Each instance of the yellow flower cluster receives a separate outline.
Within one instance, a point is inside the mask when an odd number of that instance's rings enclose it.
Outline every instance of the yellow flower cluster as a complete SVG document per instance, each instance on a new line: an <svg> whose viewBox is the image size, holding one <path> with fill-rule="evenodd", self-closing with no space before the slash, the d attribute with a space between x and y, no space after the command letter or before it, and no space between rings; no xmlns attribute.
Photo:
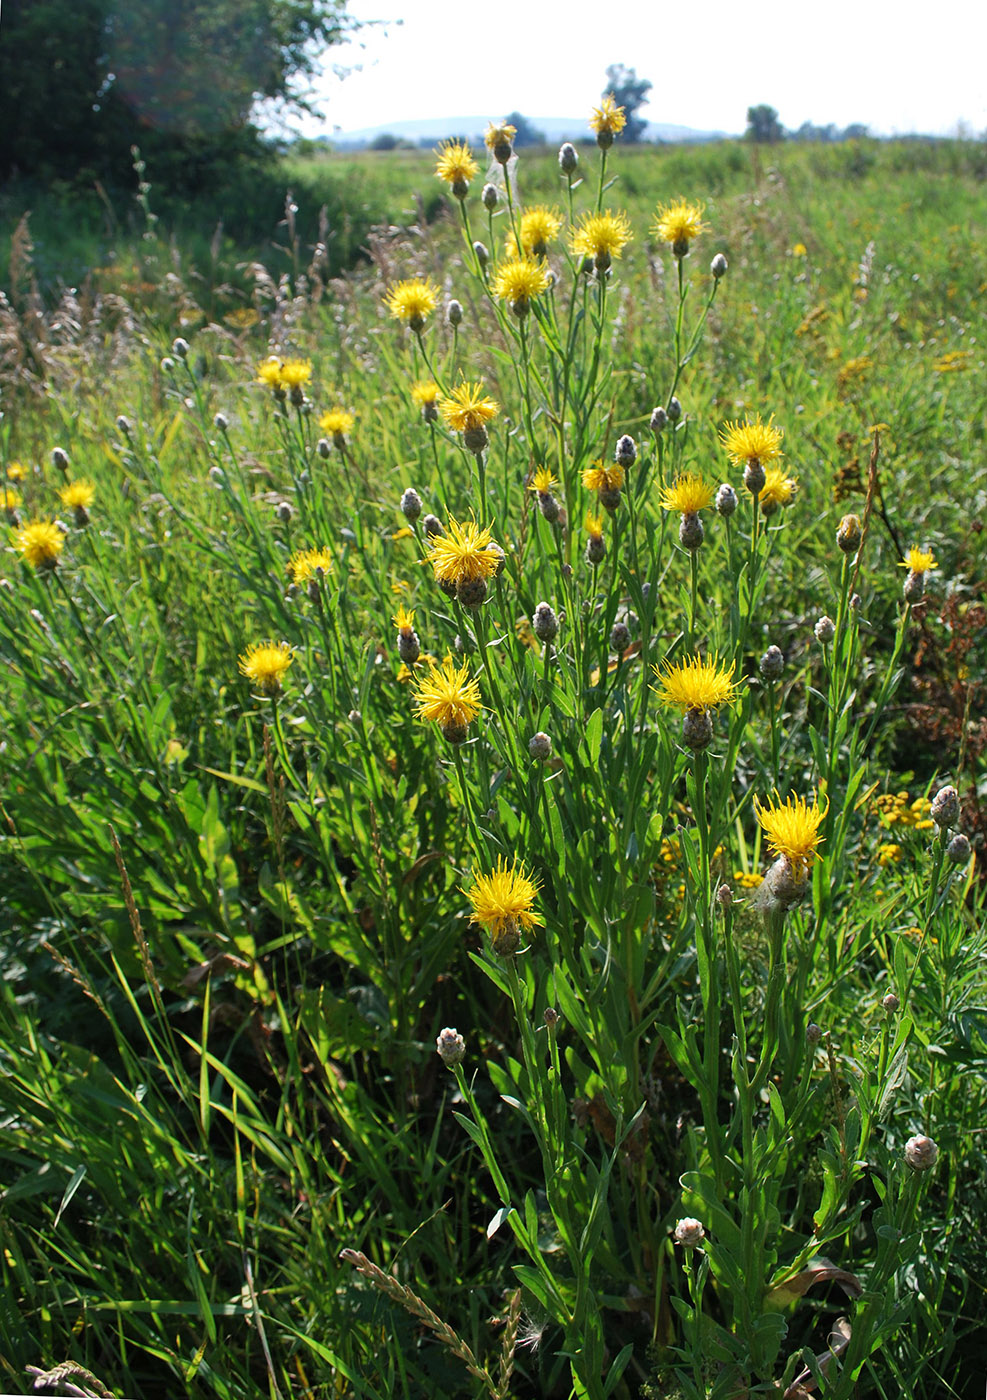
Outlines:
<svg viewBox="0 0 987 1400"><path fill-rule="evenodd" d="M899 827L920 830L931 830L935 824L928 815L931 809L931 801L925 797L910 798L906 789L894 794L890 793L880 794L874 799L873 806L882 825L888 829Z"/></svg>

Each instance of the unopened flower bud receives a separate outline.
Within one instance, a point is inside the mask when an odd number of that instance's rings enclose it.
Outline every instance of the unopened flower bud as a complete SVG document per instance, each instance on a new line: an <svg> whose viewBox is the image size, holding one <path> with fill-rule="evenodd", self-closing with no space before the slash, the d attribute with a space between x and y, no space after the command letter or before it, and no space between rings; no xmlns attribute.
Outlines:
<svg viewBox="0 0 987 1400"><path fill-rule="evenodd" d="M898 1011L900 1007L900 1000L896 994L892 992L888 992L882 999L882 1007L889 1016Z"/></svg>
<svg viewBox="0 0 987 1400"><path fill-rule="evenodd" d="M753 497L759 498L765 484L766 478L765 470L759 459L754 458L748 461L745 467L743 475L744 484Z"/></svg>
<svg viewBox="0 0 987 1400"><path fill-rule="evenodd" d="M209 474L210 478L217 486L221 486L225 481L225 474L221 466L217 465L213 465L210 469Z"/></svg>
<svg viewBox="0 0 987 1400"><path fill-rule="evenodd" d="M160 367L163 373L169 373L173 371L175 367L175 361L169 356L164 356L160 362Z"/></svg>
<svg viewBox="0 0 987 1400"><path fill-rule="evenodd" d="M473 428L467 428L463 435L463 443L467 450L478 456L485 450L489 442L488 434L485 427L481 424Z"/></svg>
<svg viewBox="0 0 987 1400"><path fill-rule="evenodd" d="M555 613L548 602L540 602L536 607L531 620L532 628L536 637L543 642L551 642L558 633L558 621Z"/></svg>
<svg viewBox="0 0 987 1400"><path fill-rule="evenodd" d="M952 786L945 786L938 791L932 801L929 815L940 829L947 829L956 825L960 815L958 794L956 788Z"/></svg>
<svg viewBox="0 0 987 1400"><path fill-rule="evenodd" d="M550 525L558 521L561 509L558 501L551 492L537 492L537 498L538 508L543 517Z"/></svg>
<svg viewBox="0 0 987 1400"><path fill-rule="evenodd" d="M463 319L463 309L461 303L455 299L450 299L446 308L446 317L449 325L454 328L458 327L461 323Z"/></svg>
<svg viewBox="0 0 987 1400"><path fill-rule="evenodd" d="M925 1171L931 1169L936 1163L939 1153L938 1145L929 1137L924 1135L918 1135L909 1139L904 1148L904 1158L908 1166L917 1171Z"/></svg>
<svg viewBox="0 0 987 1400"><path fill-rule="evenodd" d="M474 609L480 607L487 597L488 587L485 577L475 579L463 579L456 585L455 594L461 606L468 609Z"/></svg>
<svg viewBox="0 0 987 1400"><path fill-rule="evenodd" d="M417 634L412 629L402 629L398 634L398 653L401 661L410 666L414 664L419 658L421 653L420 640Z"/></svg>
<svg viewBox="0 0 987 1400"><path fill-rule="evenodd" d="M502 575L505 567L506 559L505 553L501 546L495 542L491 541L486 548L486 554L496 556L496 564L493 577L499 579Z"/></svg>
<svg viewBox="0 0 987 1400"><path fill-rule="evenodd" d="M178 337L173 341L172 350L173 355L180 359L185 360L189 353L189 344L183 337Z"/></svg>
<svg viewBox="0 0 987 1400"><path fill-rule="evenodd" d="M690 709L684 714L682 729L682 738L685 745L694 751L698 752L709 746L713 738L713 722L709 711L705 709Z"/></svg>
<svg viewBox="0 0 987 1400"><path fill-rule="evenodd" d="M631 638L630 629L625 621L616 621L612 627L609 639L610 649L620 655L624 653L630 645Z"/></svg>
<svg viewBox="0 0 987 1400"><path fill-rule="evenodd" d="M848 555L855 554L860 545L862 537L862 528L860 518L855 514L847 514L841 520L839 524L836 537L838 546L842 552Z"/></svg>
<svg viewBox="0 0 987 1400"><path fill-rule="evenodd" d="M489 265L490 256L489 251L484 243L478 240L473 243L473 250L481 269L485 269Z"/></svg>
<svg viewBox="0 0 987 1400"><path fill-rule="evenodd" d="M578 154L574 146L570 142L565 142L560 147L558 155L558 163L563 174L569 176L576 170L578 163Z"/></svg>
<svg viewBox="0 0 987 1400"><path fill-rule="evenodd" d="M682 417L682 406L679 400L673 396L670 400L667 409L668 420L675 425Z"/></svg>
<svg viewBox="0 0 987 1400"><path fill-rule="evenodd" d="M903 593L907 602L912 603L920 602L924 598L926 577L925 572L909 571L904 581L903 588Z"/></svg>
<svg viewBox="0 0 987 1400"><path fill-rule="evenodd" d="M832 642L835 636L835 625L832 619L828 615L824 615L818 619L814 627L814 634L818 642L822 645L827 645Z"/></svg>
<svg viewBox="0 0 987 1400"><path fill-rule="evenodd" d="M444 1028L437 1037L436 1043L437 1053L446 1067L451 1069L461 1064L465 1057L466 1047L464 1037L453 1028Z"/></svg>
<svg viewBox="0 0 987 1400"><path fill-rule="evenodd" d="M718 280L724 276L728 269L728 262L726 258L721 252L714 256L711 263L710 270L714 279Z"/></svg>
<svg viewBox="0 0 987 1400"><path fill-rule="evenodd" d="M545 761L551 757L552 751L552 741L550 736L542 730L534 734L529 741L529 753L533 760Z"/></svg>
<svg viewBox="0 0 987 1400"><path fill-rule="evenodd" d="M823 1038L823 1029L813 1021L806 1025L805 1034L806 1040L808 1044L813 1046L819 1044Z"/></svg>
<svg viewBox="0 0 987 1400"><path fill-rule="evenodd" d="M288 524L291 522L293 513L291 504L287 501L280 501L275 508L275 515L277 520L283 524Z"/></svg>
<svg viewBox="0 0 987 1400"><path fill-rule="evenodd" d="M725 911L731 908L733 901L733 893L730 885L726 883L722 883L717 890L715 898L720 906Z"/></svg>
<svg viewBox="0 0 987 1400"><path fill-rule="evenodd" d="M429 513L425 515L422 523L425 534L430 539L444 535L445 531L441 521L433 514Z"/></svg>
<svg viewBox="0 0 987 1400"><path fill-rule="evenodd" d="M325 437L321 437L317 443L317 450L321 459L325 460L329 458L331 454L332 446L331 442Z"/></svg>
<svg viewBox="0 0 987 1400"><path fill-rule="evenodd" d="M699 550L704 539L704 526L700 516L697 512L690 511L682 514L679 527L679 540L684 549L691 551Z"/></svg>
<svg viewBox="0 0 987 1400"><path fill-rule="evenodd" d="M722 517L729 518L737 510L738 500L736 492L730 483L723 483L718 489L715 500L715 508Z"/></svg>
<svg viewBox="0 0 987 1400"><path fill-rule="evenodd" d="M559 1018L559 1013L555 1008L547 1007L544 1013L544 1023L547 1028L553 1028L558 1024Z"/></svg>
<svg viewBox="0 0 987 1400"><path fill-rule="evenodd" d="M637 459L637 448L634 438L627 434L623 434L617 441L615 452L615 462L625 468L632 466Z"/></svg>
<svg viewBox="0 0 987 1400"><path fill-rule="evenodd" d="M348 714L348 721L355 726L359 726L362 722L362 714L360 710L356 709L352 709Z"/></svg>
<svg viewBox="0 0 987 1400"><path fill-rule="evenodd" d="M598 499L600 506L611 514L620 507L622 499L621 488L614 486L610 487L604 486L598 490Z"/></svg>
<svg viewBox="0 0 987 1400"><path fill-rule="evenodd" d="M606 555L606 544L602 535L591 535L587 543L586 554L586 559L589 564L594 567L602 563Z"/></svg>
<svg viewBox="0 0 987 1400"><path fill-rule="evenodd" d="M784 655L776 645L771 645L762 656L759 663L759 670L763 679L770 681L777 680L783 672L784 666Z"/></svg>
<svg viewBox="0 0 987 1400"><path fill-rule="evenodd" d="M132 425L130 421L126 416L121 414L116 419L116 427L118 432L123 436L129 438L132 432Z"/></svg>
<svg viewBox="0 0 987 1400"><path fill-rule="evenodd" d="M655 434L661 433L666 427L668 423L668 415L664 407L660 406L654 408L651 416L650 423L651 431Z"/></svg>
<svg viewBox="0 0 987 1400"><path fill-rule="evenodd" d="M952 837L947 848L947 855L950 861L959 865L964 865L969 861L972 849L970 841L964 833L957 833Z"/></svg>
<svg viewBox="0 0 987 1400"><path fill-rule="evenodd" d="M69 458L67 453L61 446L57 446L51 450L51 460L54 467L63 473L67 471L69 467Z"/></svg>
<svg viewBox="0 0 987 1400"><path fill-rule="evenodd" d="M422 501L417 491L410 486L403 492L400 502L400 508L406 519L413 524L419 519L422 511Z"/></svg>
<svg viewBox="0 0 987 1400"><path fill-rule="evenodd" d="M674 1231L675 1242L687 1248L693 1248L699 1245L705 1237L706 1233L702 1223L697 1219L690 1217L684 1217L677 1222Z"/></svg>
<svg viewBox="0 0 987 1400"><path fill-rule="evenodd" d="M491 212L497 207L499 196L499 192L497 186L492 183L486 183L482 189L481 198L483 204L486 209Z"/></svg>

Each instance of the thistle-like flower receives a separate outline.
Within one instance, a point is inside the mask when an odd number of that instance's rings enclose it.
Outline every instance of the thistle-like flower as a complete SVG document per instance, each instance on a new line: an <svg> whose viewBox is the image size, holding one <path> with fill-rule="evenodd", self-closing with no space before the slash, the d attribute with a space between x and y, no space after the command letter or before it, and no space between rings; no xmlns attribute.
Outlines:
<svg viewBox="0 0 987 1400"><path fill-rule="evenodd" d="M818 848L822 841L820 827L828 810L828 804L820 809L815 794L810 805L805 799L792 794L783 802L776 793L774 801L765 806L755 797L754 806L758 821L765 833L769 850L776 858L764 881L762 888L762 903L772 901L784 909L792 908L801 901L807 888L809 869L819 853Z"/></svg>
<svg viewBox="0 0 987 1400"><path fill-rule="evenodd" d="M513 140L517 132L517 128L509 123L490 123L484 135L485 144L495 161L502 165L506 165L510 160L513 153Z"/></svg>
<svg viewBox="0 0 987 1400"><path fill-rule="evenodd" d="M494 952L501 956L508 956L518 951L523 933L529 933L544 923L544 918L533 908L538 892L538 883L526 875L524 864L519 864L516 856L510 867L501 856L491 874L483 874L473 869L471 886L463 891L470 903L473 911L471 922L485 929L490 935Z"/></svg>
<svg viewBox="0 0 987 1400"><path fill-rule="evenodd" d="M744 465L744 482L751 494L758 498L766 483L766 466L782 456L781 445L783 430L774 426L771 420L765 425L758 414L754 421L746 420L742 423L727 423L720 435L721 442L734 465Z"/></svg>
<svg viewBox="0 0 987 1400"><path fill-rule="evenodd" d="M508 303L512 312L520 318L528 313L531 301L548 289L551 282L551 275L544 262L531 257L524 256L511 258L498 266L494 273L491 284L493 292L499 299Z"/></svg>
<svg viewBox="0 0 987 1400"><path fill-rule="evenodd" d="M787 476L778 468L770 467L765 470L765 482L759 494L759 505L764 516L769 517L774 514L783 506L788 506L793 503L798 486L797 479Z"/></svg>
<svg viewBox="0 0 987 1400"><path fill-rule="evenodd" d="M440 392L437 384L431 380L423 380L414 382L411 388L411 394L412 400L419 409L425 422L433 422L437 420L438 416L437 402Z"/></svg>
<svg viewBox="0 0 987 1400"><path fill-rule="evenodd" d="M434 312L439 291L428 280L416 279L407 279L397 283L386 295L384 300L392 316L408 325L411 330L417 334L423 330L427 317Z"/></svg>
<svg viewBox="0 0 987 1400"><path fill-rule="evenodd" d="M400 605L392 619L398 633L398 651L401 661L406 665L411 666L420 658L420 641L414 629L415 611Z"/></svg>
<svg viewBox="0 0 987 1400"><path fill-rule="evenodd" d="M520 240L522 253L532 258L543 258L547 255L548 245L557 238L562 226L562 218L558 210L544 205L535 205L522 212L520 223ZM517 244L512 234L509 242L514 252L517 253Z"/></svg>
<svg viewBox="0 0 987 1400"><path fill-rule="evenodd" d="M599 107L593 108L588 125L596 135L597 143L601 149L606 150L612 146L615 135L619 134L626 125L625 109L617 105L613 94L606 94Z"/></svg>
<svg viewBox="0 0 987 1400"><path fill-rule="evenodd" d="M425 722L436 722L448 742L458 745L466 740L469 725L476 717L482 708L478 683L470 677L468 663L458 668L453 657L447 654L440 666L430 662L429 672L418 681L414 696L418 717Z"/></svg>
<svg viewBox="0 0 987 1400"><path fill-rule="evenodd" d="M344 447L346 443L346 437L353 429L355 422L354 415L340 408L335 408L324 413L319 420L319 426L326 435L332 438L334 445L338 448Z"/></svg>
<svg viewBox="0 0 987 1400"><path fill-rule="evenodd" d="M446 426L463 434L464 446L474 453L482 452L487 445L488 439L485 425L497 415L499 407L495 401L484 395L482 383L471 383L464 381L448 395L442 397L439 402L439 412Z"/></svg>
<svg viewBox="0 0 987 1400"><path fill-rule="evenodd" d="M740 683L733 680L735 665L726 666L715 657L703 658L697 654L680 662L653 666L659 682L656 692L662 705L683 710L683 741L691 748L698 751L708 746L713 736L712 713L722 706L734 703L740 691Z"/></svg>
<svg viewBox="0 0 987 1400"><path fill-rule="evenodd" d="M435 172L438 177L450 185L453 196L463 200L468 192L470 183L479 171L479 166L473 157L468 144L453 140L441 143L437 150L438 159Z"/></svg>
<svg viewBox="0 0 987 1400"><path fill-rule="evenodd" d="M600 213L583 215L570 234L570 245L572 253L577 257L593 259L598 272L602 272L609 268L613 259L619 257L632 236L628 215L622 211L615 213L607 210Z"/></svg>
<svg viewBox="0 0 987 1400"><path fill-rule="evenodd" d="M921 601L924 596L926 579L926 573L939 567L930 549L912 547L907 550L901 567L908 569L903 588L905 598L908 603Z"/></svg>
<svg viewBox="0 0 987 1400"><path fill-rule="evenodd" d="M659 206L651 230L660 240L669 244L675 257L681 258L688 254L690 242L707 229L702 219L704 207L701 203L692 204L680 199L672 204Z"/></svg>
<svg viewBox="0 0 987 1400"><path fill-rule="evenodd" d="M436 582L451 596L455 595L464 607L478 607L487 595L487 581L496 575L501 565L503 556L493 543L490 528L480 528L473 519L462 524L450 516L447 532L432 539L426 554L431 564Z"/></svg>
<svg viewBox="0 0 987 1400"><path fill-rule="evenodd" d="M64 533L54 521L35 521L24 524L14 536L14 545L21 555L36 571L43 572L52 570L56 567L65 542Z"/></svg>
<svg viewBox="0 0 987 1400"><path fill-rule="evenodd" d="M316 581L332 573L334 566L334 556L328 548L312 548L296 552L289 561L287 567L291 580L297 587L307 584L312 580Z"/></svg>
<svg viewBox="0 0 987 1400"><path fill-rule="evenodd" d="M279 694L282 688L284 676L293 659L293 649L286 641L253 643L244 654L239 657L239 671L266 696L273 697Z"/></svg>

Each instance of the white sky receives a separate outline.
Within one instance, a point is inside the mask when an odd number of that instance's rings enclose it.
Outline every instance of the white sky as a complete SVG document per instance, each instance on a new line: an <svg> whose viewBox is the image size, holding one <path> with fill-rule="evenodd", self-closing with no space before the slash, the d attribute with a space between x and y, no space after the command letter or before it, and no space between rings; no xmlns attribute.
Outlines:
<svg viewBox="0 0 987 1400"><path fill-rule="evenodd" d="M492 120L516 109L531 118L580 116L599 100L609 63L624 63L654 83L649 104L640 114L652 121L741 133L749 105L765 102L777 108L783 125L863 122L877 133L911 132L954 134L960 121L974 134L987 130L987 7L982 0L942 0L932 6L912 0L758 0L746 6L739 0L678 0L672 4L568 3L508 5L463 0L349 0L349 13L359 19L389 21L387 27L364 31L351 45L330 50L316 100L323 122L304 121L299 128L309 135L355 130L405 120L486 113ZM364 65L341 82L331 72L331 64Z"/></svg>

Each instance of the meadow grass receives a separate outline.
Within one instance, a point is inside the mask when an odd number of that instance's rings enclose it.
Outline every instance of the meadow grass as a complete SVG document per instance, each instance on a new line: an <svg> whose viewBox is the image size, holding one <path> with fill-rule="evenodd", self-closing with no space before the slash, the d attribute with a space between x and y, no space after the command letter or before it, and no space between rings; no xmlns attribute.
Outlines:
<svg viewBox="0 0 987 1400"><path fill-rule="evenodd" d="M9 529L0 561L0 906L4 951L0 1362L9 1388L67 1361L118 1394L432 1396L973 1396L982 1378L985 1067L984 788L984 194L976 146L622 151L582 150L570 179L548 155L522 156L486 208L481 167L460 203L420 152L297 161L273 259L216 241L198 264L142 203L127 251L67 289L38 284L29 223L16 232L0 320L1 456ZM366 236L367 262L335 278L317 191L359 169L387 213ZM510 259L538 204L554 211L545 258ZM675 249L652 227L656 209L681 199L684 230Z"/></svg>

